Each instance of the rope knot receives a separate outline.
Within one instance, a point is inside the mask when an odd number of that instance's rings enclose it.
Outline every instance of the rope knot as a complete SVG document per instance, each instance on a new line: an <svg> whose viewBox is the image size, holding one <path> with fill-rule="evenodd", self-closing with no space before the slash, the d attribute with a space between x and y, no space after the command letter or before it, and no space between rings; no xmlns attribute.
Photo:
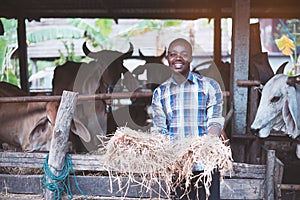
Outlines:
<svg viewBox="0 0 300 200"><path fill-rule="evenodd" d="M45 189L49 190L53 192L54 192L54 199L56 200L60 200L64 191L67 195L69 200L73 197L71 190L70 183L70 172L73 172L74 176L75 183L77 188L81 193L84 197L86 199L87 199L85 195L81 189L80 188L78 184L74 170L72 166L72 159L70 155L66 154L65 158L65 162L63 167L61 170L60 174L58 175L53 174L48 164L49 154L47 154L43 167L45 173L44 174L41 180L43 187L44 191L46 191Z"/></svg>

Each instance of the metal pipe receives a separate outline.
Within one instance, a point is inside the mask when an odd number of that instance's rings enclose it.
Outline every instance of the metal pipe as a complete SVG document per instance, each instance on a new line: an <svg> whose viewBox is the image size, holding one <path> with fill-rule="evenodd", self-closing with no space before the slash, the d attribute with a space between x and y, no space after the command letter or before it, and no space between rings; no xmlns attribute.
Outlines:
<svg viewBox="0 0 300 200"><path fill-rule="evenodd" d="M128 92L126 93L116 93L104 94L84 95L79 95L78 97L78 101L97 100L116 99L135 98L139 98L152 97L152 92ZM0 97L0 103L13 103L32 102L44 102L55 101L59 101L61 100L61 96L20 96L16 97Z"/></svg>
<svg viewBox="0 0 300 200"><path fill-rule="evenodd" d="M256 86L260 86L261 84L261 82L257 80L237 80L236 83L237 81L237 86L242 87Z"/></svg>

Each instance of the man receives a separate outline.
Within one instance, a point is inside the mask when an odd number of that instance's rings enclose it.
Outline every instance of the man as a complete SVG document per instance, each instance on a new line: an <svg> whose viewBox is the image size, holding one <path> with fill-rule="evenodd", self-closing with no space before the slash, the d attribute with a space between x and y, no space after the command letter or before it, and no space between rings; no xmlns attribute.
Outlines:
<svg viewBox="0 0 300 200"><path fill-rule="evenodd" d="M184 39L180 38L171 42L169 46L167 58L169 66L172 70L172 76L158 87L154 90L152 101L154 130L164 134L168 134L171 140L179 140L182 138L190 136L200 136L204 134L211 134L219 137L224 124L224 119L222 115L223 98L221 89L216 81L198 74L190 72L190 64L192 61L192 47L190 43ZM206 199L204 187L200 187L199 191L194 188L192 183L188 196L184 195L185 188L176 187L176 193L173 199L199 199ZM219 172L214 172L213 177L212 184L210 188L210 199L216 200L220 198L220 191ZM194 169L194 175L199 174L203 169L201 164L197 164Z"/></svg>

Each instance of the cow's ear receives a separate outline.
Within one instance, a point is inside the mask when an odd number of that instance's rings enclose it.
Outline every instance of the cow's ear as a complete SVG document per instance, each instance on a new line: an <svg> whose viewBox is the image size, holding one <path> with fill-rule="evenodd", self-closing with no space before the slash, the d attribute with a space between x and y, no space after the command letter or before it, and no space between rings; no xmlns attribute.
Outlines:
<svg viewBox="0 0 300 200"><path fill-rule="evenodd" d="M54 126L57 114L57 113L59 106L59 102L55 102L56 101L52 102L48 102L46 106L46 109L47 117L50 123Z"/></svg>
<svg viewBox="0 0 300 200"><path fill-rule="evenodd" d="M299 136L298 126L299 126L297 119L298 119L297 112L298 106L297 104L296 91L294 87L288 87L287 90L287 96L283 106L283 119L286 125L287 133L294 139Z"/></svg>
<svg viewBox="0 0 300 200"><path fill-rule="evenodd" d="M29 140L30 142L35 141L42 136L43 136L47 133L49 126L49 122L47 118L48 117L45 117L41 118L35 126L33 130L30 132L29 136Z"/></svg>
<svg viewBox="0 0 300 200"><path fill-rule="evenodd" d="M71 125L71 131L76 135L77 135L81 138L86 142L90 142L91 140L91 135L90 133L84 124L77 119L73 118Z"/></svg>

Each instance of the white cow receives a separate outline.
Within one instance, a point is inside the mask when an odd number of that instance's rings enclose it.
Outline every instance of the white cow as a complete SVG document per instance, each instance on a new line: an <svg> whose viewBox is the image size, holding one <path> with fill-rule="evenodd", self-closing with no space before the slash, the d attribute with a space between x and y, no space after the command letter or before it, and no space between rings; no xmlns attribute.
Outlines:
<svg viewBox="0 0 300 200"><path fill-rule="evenodd" d="M263 88L260 103L257 111L256 116L251 126L252 131L260 137L264 138L269 136L271 129L283 131L285 133L291 138L296 139L300 134L300 91L299 76L295 77L289 77L283 74L276 74L267 82ZM300 160L300 144L298 144L296 154Z"/></svg>

